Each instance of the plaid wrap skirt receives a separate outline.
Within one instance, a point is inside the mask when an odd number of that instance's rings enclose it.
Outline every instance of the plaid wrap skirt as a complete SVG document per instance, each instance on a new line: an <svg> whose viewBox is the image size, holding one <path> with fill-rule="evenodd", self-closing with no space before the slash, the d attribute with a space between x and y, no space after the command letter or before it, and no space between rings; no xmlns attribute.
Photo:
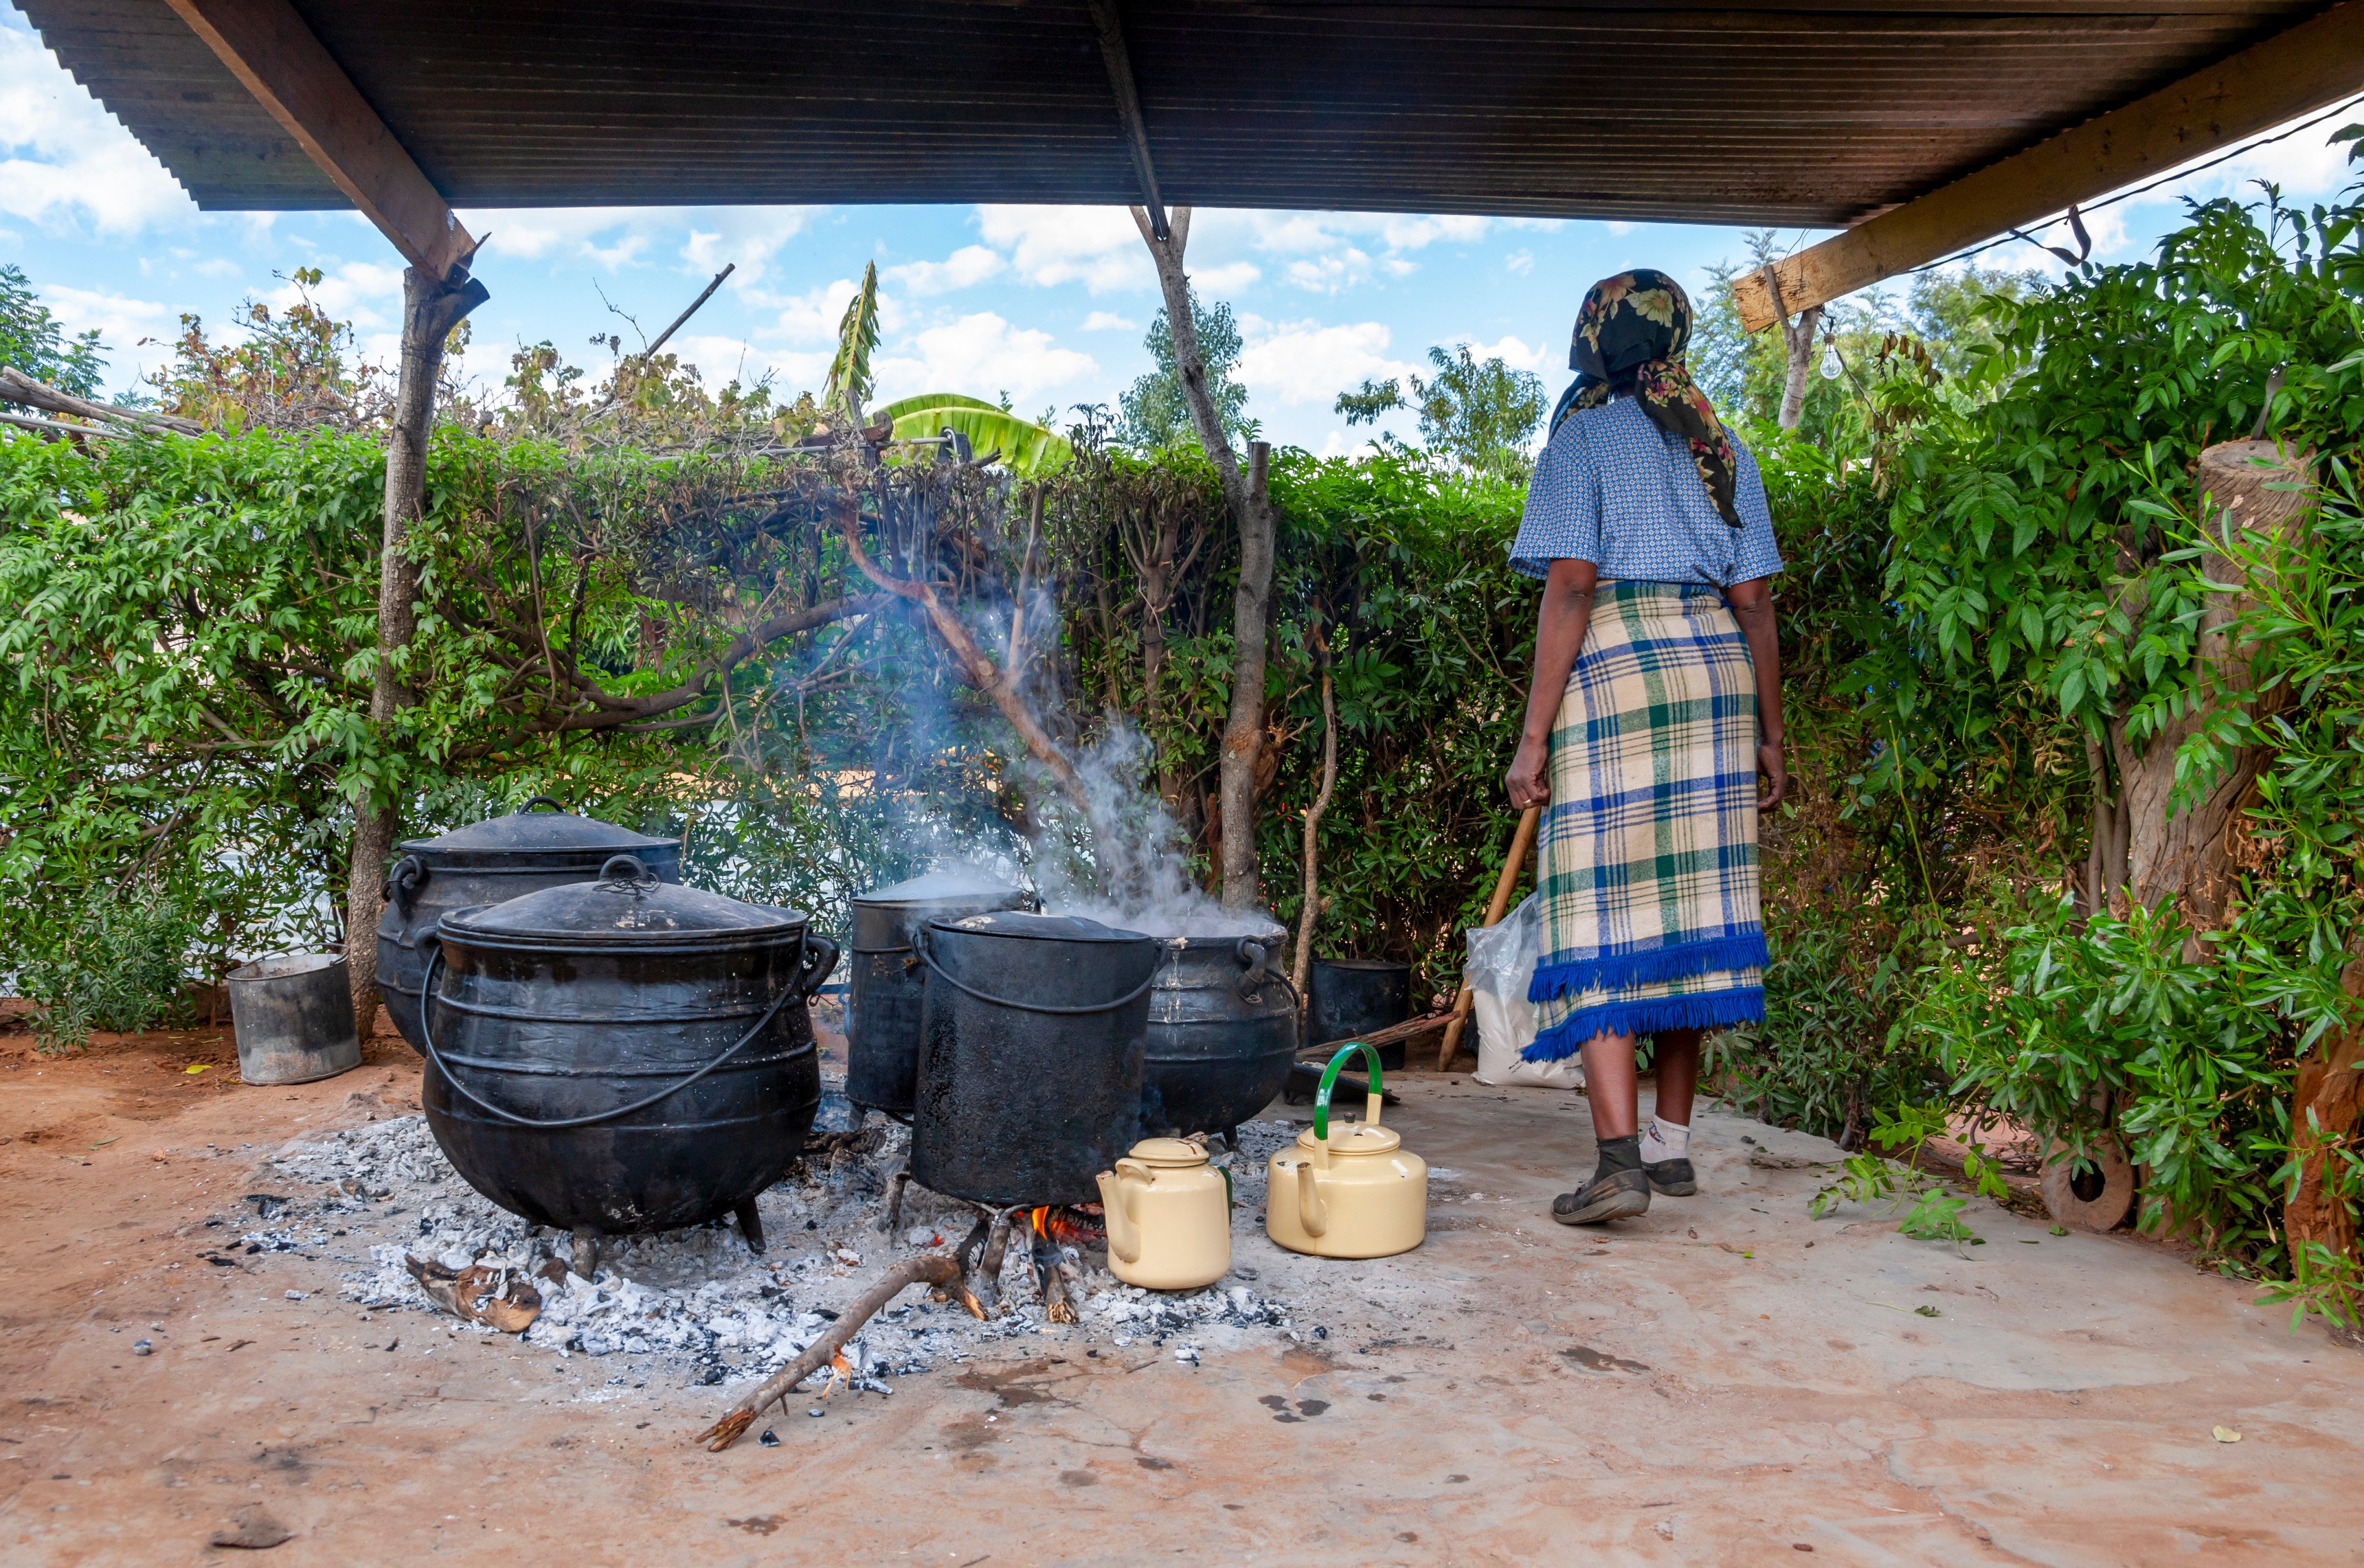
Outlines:
<svg viewBox="0 0 2364 1568"><path fill-rule="evenodd" d="M1633 1034L1762 1019L1766 945L1759 906L1756 750L1758 737L1754 666L1736 621L1717 589L1704 585L1622 581L1601 587L1552 734L1549 767L1551 792L1541 842L1542 955L1529 994L1540 1006L1538 1037L1524 1055L1539 1062L1568 1057L1597 1033Z"/></svg>

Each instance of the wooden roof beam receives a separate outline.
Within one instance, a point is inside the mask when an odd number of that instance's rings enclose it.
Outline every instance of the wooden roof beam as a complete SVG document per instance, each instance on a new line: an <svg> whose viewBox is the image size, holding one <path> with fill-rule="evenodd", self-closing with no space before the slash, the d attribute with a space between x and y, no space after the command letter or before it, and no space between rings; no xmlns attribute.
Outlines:
<svg viewBox="0 0 2364 1568"><path fill-rule="evenodd" d="M1744 327L1753 333L1780 319L1767 272L1778 273L1780 303L1790 314L1805 310L2165 171L2364 89L2364 0L2345 0L2321 15L2177 83L1858 224L1845 232L1734 281L1734 295Z"/></svg>
<svg viewBox="0 0 2364 1568"><path fill-rule="evenodd" d="M1117 0L1089 0L1089 6L1121 120L1142 189L1143 201L1155 239L1163 242L1169 235L1169 224L1154 168L1138 88Z"/></svg>
<svg viewBox="0 0 2364 1568"><path fill-rule="evenodd" d="M413 267L445 284L457 284L478 244L345 72L286 0L167 0L176 13L358 208L383 232Z"/></svg>

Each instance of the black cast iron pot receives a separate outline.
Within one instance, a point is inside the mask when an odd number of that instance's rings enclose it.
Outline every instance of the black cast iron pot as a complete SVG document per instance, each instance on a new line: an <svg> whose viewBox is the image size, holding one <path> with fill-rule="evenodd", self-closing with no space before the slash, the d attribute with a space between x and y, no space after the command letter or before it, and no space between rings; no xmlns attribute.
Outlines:
<svg viewBox="0 0 2364 1568"><path fill-rule="evenodd" d="M496 904L542 889L593 880L611 856L631 853L664 882L679 883L680 845L675 840L649 838L606 822L570 814L553 799L538 795L517 813L493 817L429 840L406 841L387 875L385 909L376 936L376 979L389 1018L415 1050L420 1045L418 998L439 918L447 912L474 905Z"/></svg>
<svg viewBox="0 0 2364 1568"><path fill-rule="evenodd" d="M536 1223L615 1235L696 1225L736 1210L752 1248L763 1249L753 1201L797 1158L818 1107L820 1074L806 1001L836 963L837 946L807 931L807 917L662 882L633 856L614 856L597 879L444 915L429 962L423 1108L432 1134L463 1177L493 1202Z"/></svg>
<svg viewBox="0 0 2364 1568"><path fill-rule="evenodd" d="M1019 888L957 873L935 873L864 893L853 900L847 1010L848 1068L845 1093L850 1101L907 1121L914 1107L924 990L922 967L912 944L913 931L931 919L1021 907L1029 901Z"/></svg>
<svg viewBox="0 0 2364 1568"><path fill-rule="evenodd" d="M1237 1125L1250 1119L1283 1090L1296 1057L1299 1015L1295 989L1272 962L1284 940L1277 933L1268 938L1209 937L1162 940L1146 1025L1144 1130L1154 1133L1219 1132L1233 1141Z"/></svg>
<svg viewBox="0 0 2364 1568"><path fill-rule="evenodd" d="M1309 1043L1321 1045L1355 1038L1409 1020L1412 1017L1411 964L1395 960L1316 960L1311 966L1308 1031ZM1379 1048L1379 1058L1384 1070L1397 1070L1404 1066L1406 1047L1400 1041Z"/></svg>
<svg viewBox="0 0 2364 1568"><path fill-rule="evenodd" d="M927 923L917 944L927 973L910 1166L912 1177L931 1191L981 1204L1041 1206L1097 1201L1097 1177L1138 1140L1149 993L1160 951L1152 938L1070 917L992 912Z"/></svg>

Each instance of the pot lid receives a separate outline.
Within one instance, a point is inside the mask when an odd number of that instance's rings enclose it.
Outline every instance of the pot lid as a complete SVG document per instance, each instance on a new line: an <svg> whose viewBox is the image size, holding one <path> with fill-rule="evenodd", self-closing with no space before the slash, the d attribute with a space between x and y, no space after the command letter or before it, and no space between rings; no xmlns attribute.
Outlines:
<svg viewBox="0 0 2364 1568"><path fill-rule="evenodd" d="M1130 1150L1129 1158L1155 1168L1176 1168L1205 1165L1209 1157L1204 1147L1188 1140L1179 1138L1162 1137L1143 1140Z"/></svg>
<svg viewBox="0 0 2364 1568"><path fill-rule="evenodd" d="M1381 1124L1358 1123L1347 1128L1332 1127L1329 1148L1333 1157L1354 1155L1374 1155L1388 1152L1400 1146L1401 1138L1394 1129ZM1310 1127L1297 1140L1298 1147L1310 1151L1317 1150L1321 1143Z"/></svg>
<svg viewBox="0 0 2364 1568"><path fill-rule="evenodd" d="M402 851L473 858L526 853L633 854L676 849L678 840L651 838L605 821L568 813L548 796L537 796L521 810L474 823L431 839L404 842Z"/></svg>
<svg viewBox="0 0 2364 1568"><path fill-rule="evenodd" d="M1093 920L1071 916L1049 916L1013 911L998 911L930 921L931 929L951 932L1059 941L1129 944L1149 941L1142 933L1112 928Z"/></svg>
<svg viewBox="0 0 2364 1568"><path fill-rule="evenodd" d="M652 940L722 946L759 945L800 935L808 920L802 912L749 905L712 892L663 882L635 856L620 855L611 858L598 880L549 887L507 901L455 911L442 917L441 929L463 938L534 939L572 943L628 945Z"/></svg>
<svg viewBox="0 0 2364 1568"><path fill-rule="evenodd" d="M1020 896L1020 889L977 873L961 870L933 871L905 881L870 890L858 895L854 902L863 905L898 905L965 904L988 899L1006 899Z"/></svg>

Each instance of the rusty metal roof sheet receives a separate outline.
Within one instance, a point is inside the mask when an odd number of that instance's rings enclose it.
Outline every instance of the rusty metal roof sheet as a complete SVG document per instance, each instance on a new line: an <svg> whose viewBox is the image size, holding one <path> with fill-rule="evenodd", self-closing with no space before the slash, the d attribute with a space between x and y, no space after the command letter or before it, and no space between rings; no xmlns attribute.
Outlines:
<svg viewBox="0 0 2364 1568"><path fill-rule="evenodd" d="M1168 201L1206 206L1475 213L1829 226L1851 224L2157 88L2326 8L2286 0L1832 0L1817 5L1772 0L1533 0L1530 4L1390 4L1384 0L1130 0L1121 9L1158 178ZM296 7L445 197L461 206L885 202L1131 202L1140 195L1086 0L875 0L865 5L655 0L622 5L497 0L296 0ZM162 0L15 0L62 61L207 209L335 207L345 200Z"/></svg>

